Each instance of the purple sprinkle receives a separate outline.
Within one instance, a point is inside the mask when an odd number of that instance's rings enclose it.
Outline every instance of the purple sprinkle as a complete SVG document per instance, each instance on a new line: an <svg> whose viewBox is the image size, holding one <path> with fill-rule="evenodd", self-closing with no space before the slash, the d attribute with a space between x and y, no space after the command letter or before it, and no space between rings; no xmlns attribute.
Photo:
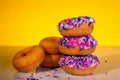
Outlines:
<svg viewBox="0 0 120 80"><path fill-rule="evenodd" d="M27 78L27 80L35 80L35 78L31 77L32 78Z"/></svg>
<svg viewBox="0 0 120 80"><path fill-rule="evenodd" d="M48 72L46 72L45 75L46 77L50 77L50 73Z"/></svg>
<svg viewBox="0 0 120 80"><path fill-rule="evenodd" d="M44 77L40 77L40 80L44 79L42 78Z"/></svg>
<svg viewBox="0 0 120 80"><path fill-rule="evenodd" d="M85 49L92 48L96 46L97 45L97 41L91 36L81 36L77 37L64 37L59 40L58 45L63 46L70 48L71 46L71 48L75 47L79 47L81 49L79 50Z"/></svg>
<svg viewBox="0 0 120 80"><path fill-rule="evenodd" d="M95 20L93 18L86 16L78 16L80 17L67 19L61 21L61 22L58 23L58 30L61 31L69 29L75 27L77 28L81 26L79 25L86 24L89 26L91 25L89 24L95 23Z"/></svg>
<svg viewBox="0 0 120 80"><path fill-rule="evenodd" d="M54 71L58 71L56 68Z"/></svg>
<svg viewBox="0 0 120 80"><path fill-rule="evenodd" d="M70 80L70 77L66 78L69 80Z"/></svg>
<svg viewBox="0 0 120 80"><path fill-rule="evenodd" d="M76 68L80 68L84 69L90 67L98 65L100 63L98 58L96 58L98 57L93 55L83 56L73 56L63 55L60 59L58 63L59 63L60 66L67 65L65 66Z"/></svg>
<svg viewBox="0 0 120 80"><path fill-rule="evenodd" d="M54 78L59 78L59 76L53 75Z"/></svg>

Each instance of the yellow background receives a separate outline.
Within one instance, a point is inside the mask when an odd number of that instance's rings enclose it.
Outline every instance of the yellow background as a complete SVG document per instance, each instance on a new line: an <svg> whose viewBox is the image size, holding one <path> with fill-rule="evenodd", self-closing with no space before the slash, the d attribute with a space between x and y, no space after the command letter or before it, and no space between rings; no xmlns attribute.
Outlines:
<svg viewBox="0 0 120 80"><path fill-rule="evenodd" d="M61 36L58 31L57 28L57 26L58 22L66 18L76 17L81 16L90 16L94 18L96 22L94 28L94 30L92 34L96 40L97 40L99 45L104 46L119 46L120 44L120 39L119 34L120 36L120 1L118 0L72 0L0 0L0 46L24 46L35 45L39 43L39 41L45 37L50 36Z"/></svg>

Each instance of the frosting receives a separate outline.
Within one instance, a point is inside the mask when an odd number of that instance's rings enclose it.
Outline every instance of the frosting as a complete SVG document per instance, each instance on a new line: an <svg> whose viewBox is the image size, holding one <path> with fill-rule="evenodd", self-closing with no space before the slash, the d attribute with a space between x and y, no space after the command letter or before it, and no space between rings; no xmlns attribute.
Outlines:
<svg viewBox="0 0 120 80"><path fill-rule="evenodd" d="M97 41L91 36L81 36L77 37L64 37L59 40L58 45L67 47L68 48L79 47L80 49L80 50L92 48L96 46L97 45Z"/></svg>
<svg viewBox="0 0 120 80"><path fill-rule="evenodd" d="M95 66L99 64L100 63L97 57L97 56L92 55L84 56L70 56L64 55L60 58L59 62L58 62L61 67L64 66L66 66L72 68L77 68L86 69L86 68Z"/></svg>
<svg viewBox="0 0 120 80"><path fill-rule="evenodd" d="M58 24L58 30L61 31L73 28L74 27L78 28L79 27L81 26L79 25L86 24L87 24L89 27L91 23L95 23L95 20L93 18L86 16L80 16L76 18L71 18L63 20Z"/></svg>

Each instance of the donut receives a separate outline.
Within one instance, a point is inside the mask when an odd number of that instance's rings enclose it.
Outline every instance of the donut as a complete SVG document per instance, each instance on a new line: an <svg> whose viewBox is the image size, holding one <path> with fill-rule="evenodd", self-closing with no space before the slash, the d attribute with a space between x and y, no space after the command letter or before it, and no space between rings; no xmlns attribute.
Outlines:
<svg viewBox="0 0 120 80"><path fill-rule="evenodd" d="M61 53L68 55L88 55L94 52L95 48L97 44L97 42L93 37L89 35L90 36L84 36L70 37L64 37L60 39L58 43L58 47Z"/></svg>
<svg viewBox="0 0 120 80"><path fill-rule="evenodd" d="M59 63L59 64L64 71L70 74L81 75L87 75L93 73L93 72L96 68L99 63L100 63L97 57L98 56L93 55L81 56L70 56L64 55L60 58Z"/></svg>
<svg viewBox="0 0 120 80"><path fill-rule="evenodd" d="M55 68L59 67L59 66L58 62L61 56L62 55L48 55L46 54L44 59L42 63L41 64L42 67L51 68Z"/></svg>
<svg viewBox="0 0 120 80"><path fill-rule="evenodd" d="M58 23L58 29L61 35L64 36L75 36L90 35L91 34L94 28L94 26L95 20L93 18L86 16L78 16L80 17L70 18L66 19L61 21L61 22Z"/></svg>
<svg viewBox="0 0 120 80"><path fill-rule="evenodd" d="M51 37L47 37L41 40L39 44L40 46L44 48L45 52L48 54L53 54L51 55L56 54L60 54L60 52L58 48L58 44L57 46L59 39L60 41L60 37L52 36Z"/></svg>
<svg viewBox="0 0 120 80"><path fill-rule="evenodd" d="M42 62L45 56L45 53L42 47L38 46L30 46L32 47L28 47L16 53L14 57L13 58L13 65L18 71L23 72L35 72L37 67L39 67L39 66Z"/></svg>

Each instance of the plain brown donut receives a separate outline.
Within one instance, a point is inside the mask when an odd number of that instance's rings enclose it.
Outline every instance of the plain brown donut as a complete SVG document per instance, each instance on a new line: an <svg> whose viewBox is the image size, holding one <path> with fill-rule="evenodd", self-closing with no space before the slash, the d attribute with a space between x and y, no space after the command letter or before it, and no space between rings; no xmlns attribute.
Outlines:
<svg viewBox="0 0 120 80"><path fill-rule="evenodd" d="M57 55L55 54L60 54L60 52L58 48L58 42L60 39L60 37L50 36L52 37L47 37L41 40L39 44L40 46L44 48L45 52L48 54Z"/></svg>
<svg viewBox="0 0 120 80"><path fill-rule="evenodd" d="M58 62L61 57L61 55L48 55L46 54L44 59L42 63L41 64L42 67L53 68L59 67L59 66Z"/></svg>
<svg viewBox="0 0 120 80"><path fill-rule="evenodd" d="M13 65L18 71L23 72L35 72L37 67L41 64L45 56L45 53L42 47L38 46L31 46L33 47L28 47L16 53L14 57L13 58Z"/></svg>

